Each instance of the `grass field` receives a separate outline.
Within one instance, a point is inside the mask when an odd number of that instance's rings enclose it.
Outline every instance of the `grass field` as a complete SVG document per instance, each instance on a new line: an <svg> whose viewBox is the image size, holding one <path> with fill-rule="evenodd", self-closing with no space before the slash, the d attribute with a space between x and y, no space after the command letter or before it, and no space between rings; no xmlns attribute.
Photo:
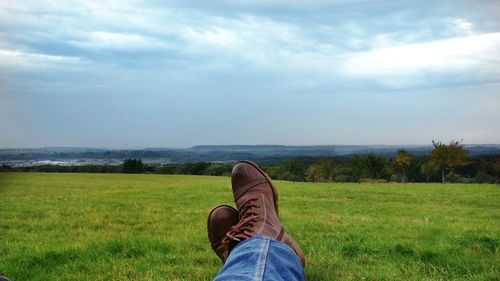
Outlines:
<svg viewBox="0 0 500 281"><path fill-rule="evenodd" d="M11 277L13 281L42 280L211 280L220 268L221 263L210 248L206 233L206 217L211 207L220 204L233 204L229 177L97 174L17 174L0 174L0 273ZM322 184L279 182L277 184L280 196L280 214L286 229L301 245L307 257L307 280L500 280L500 187L492 185L426 184Z"/></svg>

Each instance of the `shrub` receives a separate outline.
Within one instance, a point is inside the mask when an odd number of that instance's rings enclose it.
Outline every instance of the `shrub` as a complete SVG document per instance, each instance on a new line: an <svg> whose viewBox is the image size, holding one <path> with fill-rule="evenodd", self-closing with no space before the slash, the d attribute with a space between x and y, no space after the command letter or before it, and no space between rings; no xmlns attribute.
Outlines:
<svg viewBox="0 0 500 281"><path fill-rule="evenodd" d="M219 164L212 164L212 165L208 167L205 173L207 175L216 176L229 175L231 171L231 167L229 165Z"/></svg>
<svg viewBox="0 0 500 281"><path fill-rule="evenodd" d="M478 172L475 177L474 180L475 182L480 183L495 183L495 176L491 175L487 173L482 172Z"/></svg>
<svg viewBox="0 0 500 281"><path fill-rule="evenodd" d="M340 183L347 182L354 182L355 180L354 178L348 175L341 174L334 177L334 179L335 182L342 182Z"/></svg>
<svg viewBox="0 0 500 281"><path fill-rule="evenodd" d="M455 183L459 182L460 176L457 174L453 172L450 172L446 175L446 179L450 182Z"/></svg>

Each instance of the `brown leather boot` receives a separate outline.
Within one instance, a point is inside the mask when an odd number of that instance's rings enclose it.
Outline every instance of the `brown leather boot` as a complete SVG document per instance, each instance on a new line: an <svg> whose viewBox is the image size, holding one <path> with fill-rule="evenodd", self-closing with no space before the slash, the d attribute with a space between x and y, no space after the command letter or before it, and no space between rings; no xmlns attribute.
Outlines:
<svg viewBox="0 0 500 281"><path fill-rule="evenodd" d="M227 258L228 254L236 244L242 240L257 236L264 236L274 240L278 240L284 242L290 246L300 258L304 266L305 264L305 258L300 248L295 242L292 237L286 234L282 225L278 217L278 194L269 176L259 167L255 163L248 161L242 161L233 168L231 177L233 193L235 202L240 214L239 220L237 224L231 228L222 241L222 247L224 251L223 256Z"/></svg>
<svg viewBox="0 0 500 281"><path fill-rule="evenodd" d="M226 234L230 229L230 228L238 223L239 216L239 212L234 208L230 206L224 205L219 205L211 210L208 216L207 224L208 236L212 248L217 255L222 261L224 263L227 258L228 257L223 255L225 249L222 245L222 241Z"/></svg>

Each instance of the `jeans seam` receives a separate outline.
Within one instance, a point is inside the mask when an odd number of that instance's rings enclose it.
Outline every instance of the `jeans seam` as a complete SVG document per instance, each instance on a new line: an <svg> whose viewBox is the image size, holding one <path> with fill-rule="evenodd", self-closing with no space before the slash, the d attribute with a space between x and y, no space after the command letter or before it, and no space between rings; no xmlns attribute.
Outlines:
<svg viewBox="0 0 500 281"><path fill-rule="evenodd" d="M253 278L252 281L259 281L263 280L263 278L265 267L267 256L267 255L269 248L270 241L268 238L264 238L261 244L261 245L257 262L256 270Z"/></svg>

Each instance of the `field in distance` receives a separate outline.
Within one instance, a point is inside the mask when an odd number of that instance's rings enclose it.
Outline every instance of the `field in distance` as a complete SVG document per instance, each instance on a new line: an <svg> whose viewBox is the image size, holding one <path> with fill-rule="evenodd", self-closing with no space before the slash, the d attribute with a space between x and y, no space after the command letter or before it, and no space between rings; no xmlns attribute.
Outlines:
<svg viewBox="0 0 500 281"><path fill-rule="evenodd" d="M0 273L16 280L211 280L222 265L209 246L206 231L207 214L213 206L220 204L233 204L229 177L159 175L0 173ZM285 228L301 246L307 258L306 274L308 280L500 280L500 189L498 185L454 184L323 184L276 182L280 198L280 215Z"/></svg>

